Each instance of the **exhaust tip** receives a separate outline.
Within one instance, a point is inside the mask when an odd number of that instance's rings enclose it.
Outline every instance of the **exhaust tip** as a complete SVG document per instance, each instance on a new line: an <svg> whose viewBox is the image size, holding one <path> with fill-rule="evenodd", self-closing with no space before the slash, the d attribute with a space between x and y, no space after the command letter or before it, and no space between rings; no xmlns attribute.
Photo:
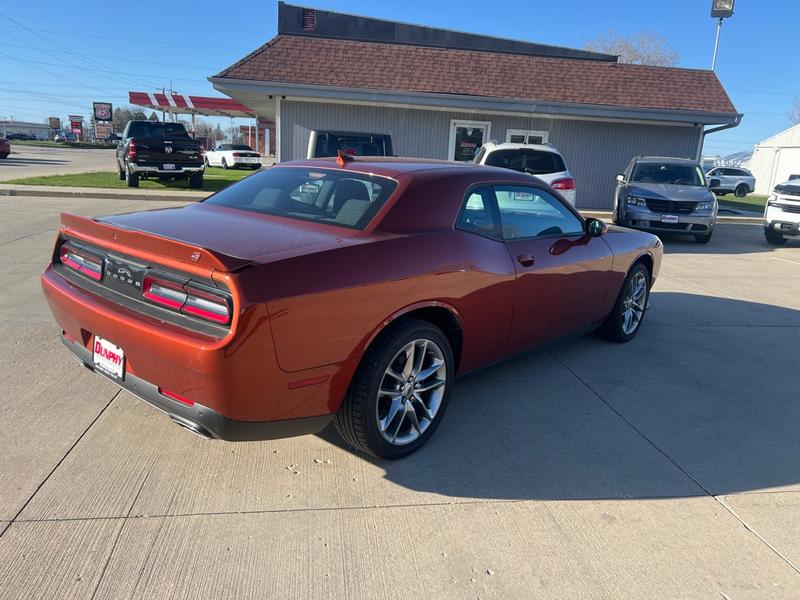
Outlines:
<svg viewBox="0 0 800 600"><path fill-rule="evenodd" d="M188 430L192 433L204 439L213 439L213 436L206 429L191 421L173 415L169 415L169 418L177 425Z"/></svg>

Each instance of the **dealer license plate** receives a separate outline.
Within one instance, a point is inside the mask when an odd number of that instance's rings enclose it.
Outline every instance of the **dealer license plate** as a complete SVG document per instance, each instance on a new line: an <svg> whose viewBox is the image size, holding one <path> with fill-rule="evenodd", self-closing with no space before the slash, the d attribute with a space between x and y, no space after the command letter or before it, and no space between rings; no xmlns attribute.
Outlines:
<svg viewBox="0 0 800 600"><path fill-rule="evenodd" d="M163 164L163 170L175 170L175 164Z"/></svg>
<svg viewBox="0 0 800 600"><path fill-rule="evenodd" d="M661 216L661 222L665 223L669 223L676 224L679 222L679 217L676 215L666 215L666 214Z"/></svg>
<svg viewBox="0 0 800 600"><path fill-rule="evenodd" d="M95 336L93 346L93 361L95 369L115 379L124 379L124 353L122 349L99 336Z"/></svg>

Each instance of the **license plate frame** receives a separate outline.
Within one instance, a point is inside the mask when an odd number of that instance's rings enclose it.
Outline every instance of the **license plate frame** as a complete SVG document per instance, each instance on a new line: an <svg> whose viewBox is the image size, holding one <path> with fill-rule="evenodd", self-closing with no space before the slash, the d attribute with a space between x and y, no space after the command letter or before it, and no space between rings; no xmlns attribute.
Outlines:
<svg viewBox="0 0 800 600"><path fill-rule="evenodd" d="M665 215L661 215L660 221L663 223L674 224L678 224L679 222L679 216L675 215L663 214Z"/></svg>
<svg viewBox="0 0 800 600"><path fill-rule="evenodd" d="M176 170L176 165L173 163L166 163L164 164L163 165L163 170L172 171Z"/></svg>
<svg viewBox="0 0 800 600"><path fill-rule="evenodd" d="M95 369L113 379L121 381L124 380L125 372L125 356L124 351L120 347L105 339L95 335L92 342L93 358L93 364Z"/></svg>

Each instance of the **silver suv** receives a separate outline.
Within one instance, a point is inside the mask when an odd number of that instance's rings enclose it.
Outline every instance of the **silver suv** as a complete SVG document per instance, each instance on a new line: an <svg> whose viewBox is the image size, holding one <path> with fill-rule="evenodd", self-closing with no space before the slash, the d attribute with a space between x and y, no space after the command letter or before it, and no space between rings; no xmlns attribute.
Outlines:
<svg viewBox="0 0 800 600"><path fill-rule="evenodd" d="M711 239L718 208L717 200L711 191L699 162L687 159L656 157L637 157L631 160L624 173L616 176L617 184L615 199L614 222L619 225L661 233L692 235L698 243L708 243ZM713 178L710 182L712 186L718 185L718 181Z"/></svg>
<svg viewBox="0 0 800 600"><path fill-rule="evenodd" d="M744 197L755 190L755 179L751 172L743 168L737 167L715 167L707 173L707 178L714 178L719 180L719 186L711 188L714 193L718 195L723 195L729 193L733 193L738 197Z"/></svg>
<svg viewBox="0 0 800 600"><path fill-rule="evenodd" d="M483 145L476 154L473 163L478 164L506 168L530 174L542 180L556 190L574 207L575 203L575 180L569 171L561 154L553 146L546 144L496 143L490 142Z"/></svg>

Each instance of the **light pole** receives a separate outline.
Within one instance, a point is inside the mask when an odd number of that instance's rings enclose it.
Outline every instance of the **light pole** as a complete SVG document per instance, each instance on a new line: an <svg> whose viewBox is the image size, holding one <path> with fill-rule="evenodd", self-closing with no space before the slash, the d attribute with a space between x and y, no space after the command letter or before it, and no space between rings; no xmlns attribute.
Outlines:
<svg viewBox="0 0 800 600"><path fill-rule="evenodd" d="M711 70L715 72L721 30L723 19L731 17L733 13L734 4L735 0L712 0L711 17L718 18Z"/></svg>

